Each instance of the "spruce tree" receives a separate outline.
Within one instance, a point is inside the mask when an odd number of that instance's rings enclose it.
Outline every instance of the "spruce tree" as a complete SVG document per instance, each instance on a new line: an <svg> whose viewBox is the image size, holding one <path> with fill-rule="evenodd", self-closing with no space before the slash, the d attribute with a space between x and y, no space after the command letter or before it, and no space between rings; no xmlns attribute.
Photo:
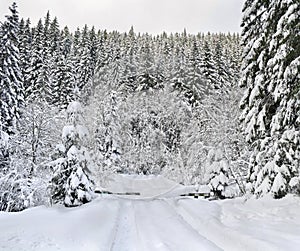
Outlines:
<svg viewBox="0 0 300 251"><path fill-rule="evenodd" d="M80 103L75 100L68 105L67 112L67 125L63 128L62 139L63 144L60 148L60 158L48 164L54 168L54 174L50 186L52 199L54 203L63 203L67 206L77 206L91 201L93 192L92 191L92 186L93 184L89 177L90 171L92 164L88 150L84 145L87 143L88 132L86 128L83 124L83 110Z"/></svg>
<svg viewBox="0 0 300 251"><path fill-rule="evenodd" d="M229 178L229 163L224 153L224 148L222 144L221 143L218 147L210 150L207 157L207 170L206 170L208 178L208 184L211 189L212 193L217 197L221 199L225 198L225 189L228 184Z"/></svg>
<svg viewBox="0 0 300 251"><path fill-rule="evenodd" d="M221 88L221 84L218 79L217 72L215 64L211 51L211 46L210 46L208 41L206 40L203 47L203 53L201 65L201 69L204 79L207 83L209 90L218 90Z"/></svg>
<svg viewBox="0 0 300 251"><path fill-rule="evenodd" d="M58 20L57 17L54 17L54 18L50 24L49 30L48 31L48 35L44 37L45 41L49 36L49 39L48 44L49 42L48 49L51 56L52 54L52 56L59 51L61 44L60 46L61 41L61 37ZM45 27L44 27L45 29L47 28Z"/></svg>
<svg viewBox="0 0 300 251"><path fill-rule="evenodd" d="M29 100L34 100L38 98L46 99L48 101L52 98L49 95L51 78L50 65L50 60L48 51L48 47L45 47L44 40L45 42L44 35L44 28L41 18L34 30L33 35L31 51L31 55L30 66L28 75L28 85L26 89L26 95Z"/></svg>
<svg viewBox="0 0 300 251"><path fill-rule="evenodd" d="M25 100L26 100L29 95L30 85L30 73L32 50L31 52L32 42L32 34L30 26L30 21L28 18L26 22L22 19L20 23L19 37L20 41L19 50L20 48L20 67L22 71L22 78L24 90Z"/></svg>
<svg viewBox="0 0 300 251"><path fill-rule="evenodd" d="M0 106L1 121L2 125L2 130L10 134L13 133L15 127L18 120L20 116L20 109L24 101L24 94L22 78L22 72L20 66L19 37L18 38L19 26L19 21L16 2L11 5L10 9L12 15L6 16L6 20L1 27L0 34Z"/></svg>
<svg viewBox="0 0 300 251"><path fill-rule="evenodd" d="M223 88L232 84L233 83L229 83L233 80L230 77L230 71L229 73L230 67L228 64L224 56L223 47L221 40L221 38L219 38L216 43L215 45L215 49L213 55L214 60L215 64L216 71L217 77L216 81L220 87L220 88L224 89Z"/></svg>
<svg viewBox="0 0 300 251"><path fill-rule="evenodd" d="M88 29L87 25L85 25L82 32L81 33L80 42L80 46L78 54L79 60L78 58L78 62L76 66L76 84L80 91L81 90L88 89L87 84L91 84L92 87L92 83L90 83L94 74L95 69L97 61L97 47L96 36L94 27L93 26L91 30ZM88 91L86 95L90 94L88 93Z"/></svg>
<svg viewBox="0 0 300 251"><path fill-rule="evenodd" d="M300 173L298 169L299 163L299 128L297 116L299 112L298 98L299 82L299 42L299 16L299 5L297 0L293 1L256 1L254 5L251 1L246 1L244 8L244 16L242 24L243 30L242 35L244 47L241 85L246 87L245 94L241 102L241 107L243 111L241 118L244 122L244 127L247 141L252 145L253 155L250 160L249 179L253 185L253 191L257 196L270 193L276 198L280 198L290 191L289 181Z"/></svg>
<svg viewBox="0 0 300 251"><path fill-rule="evenodd" d="M69 103L73 100L75 96L77 91L78 91L75 85L75 68L72 60L71 55L64 53L62 43L60 47L55 53L52 71L52 76L53 74L51 88L52 103L61 109L66 109Z"/></svg>
<svg viewBox="0 0 300 251"><path fill-rule="evenodd" d="M189 97L188 98L189 103L193 106L197 105L201 102L201 98L206 94L207 90L207 84L205 80L204 76L201 71L201 60L200 53L195 36L192 41L192 43L189 54L187 64L187 68L186 85L187 89L185 92L185 96Z"/></svg>

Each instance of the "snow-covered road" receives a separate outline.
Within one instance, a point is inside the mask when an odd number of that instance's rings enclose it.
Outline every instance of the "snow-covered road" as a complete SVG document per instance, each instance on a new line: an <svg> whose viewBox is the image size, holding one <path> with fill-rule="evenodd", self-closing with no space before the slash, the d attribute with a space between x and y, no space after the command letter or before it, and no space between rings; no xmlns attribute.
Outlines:
<svg viewBox="0 0 300 251"><path fill-rule="evenodd" d="M160 250L172 250L177 251L184 250L188 251L199 250L220 250L217 246L202 236L176 212L173 207L163 200L156 199L156 200L141 201L137 200L132 201L128 200L122 200L118 203L121 203L122 212L120 212L120 219L117 226L118 228L112 251L122 250L135 251L143 250L147 251Z"/></svg>
<svg viewBox="0 0 300 251"><path fill-rule="evenodd" d="M227 250L231 251L252 250L274 251L279 250L299 250L300 244L300 201L299 197L288 196L280 201L266 198L260 200L252 199L247 201L240 199L210 202L206 200L180 197L160 196L150 199L148 193L147 197L139 199L135 196L119 197L111 195L101 195L92 202L77 208L65 208L61 206L55 206L51 208L39 207L30 209L17 213L0 212L0 250L7 251L11 250L22 251L54 251L58 250L73 251L186 251L211 250Z"/></svg>

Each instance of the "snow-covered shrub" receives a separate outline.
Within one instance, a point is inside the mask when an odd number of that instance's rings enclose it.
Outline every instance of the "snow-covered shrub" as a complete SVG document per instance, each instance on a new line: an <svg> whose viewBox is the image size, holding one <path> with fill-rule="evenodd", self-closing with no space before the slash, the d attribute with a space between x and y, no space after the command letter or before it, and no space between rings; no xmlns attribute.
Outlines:
<svg viewBox="0 0 300 251"><path fill-rule="evenodd" d="M46 193L46 185L36 179L34 181L33 178L29 176L25 173L21 173L14 169L15 170L10 170L7 174L1 175L0 182L0 211L20 211L32 206L40 205L45 203Z"/></svg>
<svg viewBox="0 0 300 251"><path fill-rule="evenodd" d="M9 158L8 149L9 138L8 134L7 134L1 130L1 124L0 125L0 168L1 172L5 172L6 169L7 171L8 165L8 156ZM0 122L1 123L1 120Z"/></svg>
<svg viewBox="0 0 300 251"><path fill-rule="evenodd" d="M222 145L219 145L219 147L211 149L208 154L207 159L207 168L206 170L207 174L208 184L213 194L219 198L225 198L225 189L228 184L229 180L229 164L224 154L224 150Z"/></svg>
<svg viewBox="0 0 300 251"><path fill-rule="evenodd" d="M300 195L300 177L298 176L299 177L294 177L290 180L289 185L291 189L291 192L295 193L299 195Z"/></svg>
<svg viewBox="0 0 300 251"><path fill-rule="evenodd" d="M33 200L34 195L31 186L31 182L30 178L26 177L22 174L19 173L15 170L13 170L8 173L0 178L0 211L6 211L15 212L23 210L35 204Z"/></svg>
<svg viewBox="0 0 300 251"><path fill-rule="evenodd" d="M87 202L91 201L93 193L92 192L92 187L93 183L88 176L89 175L92 164L88 149L84 146L88 140L88 133L87 129L83 124L83 110L79 102L74 101L70 103L67 109L67 125L63 127L62 136L62 145L58 149L58 155L61 154L62 156L48 164L54 169L54 175L51 181L50 187L52 200L55 203L63 203L67 206L77 206Z"/></svg>
<svg viewBox="0 0 300 251"><path fill-rule="evenodd" d="M80 163L76 163L72 171L72 172L67 181L66 190L66 195L64 203L68 206L77 206L88 202L91 201L93 192L91 186L90 181L87 176L84 172L79 164Z"/></svg>
<svg viewBox="0 0 300 251"><path fill-rule="evenodd" d="M51 204L54 203L61 203L64 201L66 193L66 182L71 173L71 171L68 167L67 159L63 157L62 157L49 163L48 166L53 170L53 174L49 187L51 198Z"/></svg>
<svg viewBox="0 0 300 251"><path fill-rule="evenodd" d="M1 145L6 147L6 160L1 160L1 165L6 165L1 168L0 177L2 176L2 181L0 185L0 190L4 191L2 198L2 207L5 207L5 210L14 211L22 210L28 207L36 206L49 203L49 197L47 193L47 188L50 177L49 169L45 165L50 159L49 151L54 144L56 137L56 129L60 122L60 119L56 109L52 107L42 100L37 100L28 104L22 110L22 116L19 121L13 134L9 138L9 142L6 135L6 143Z"/></svg>
<svg viewBox="0 0 300 251"><path fill-rule="evenodd" d="M29 181L26 177L26 169L19 172L14 164L12 160L12 154L10 150L11 145L11 140L9 136L5 132L1 131L1 125L0 128L0 211L20 211L24 209L29 206L30 202L29 201L30 191L29 186Z"/></svg>

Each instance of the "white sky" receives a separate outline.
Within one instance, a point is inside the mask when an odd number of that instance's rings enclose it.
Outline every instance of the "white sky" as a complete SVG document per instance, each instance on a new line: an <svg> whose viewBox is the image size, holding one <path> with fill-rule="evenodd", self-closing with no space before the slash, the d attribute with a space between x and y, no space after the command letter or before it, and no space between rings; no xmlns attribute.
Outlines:
<svg viewBox="0 0 300 251"><path fill-rule="evenodd" d="M39 18L44 18L48 9L52 17L57 16L61 28L66 25L72 30L87 24L90 26L94 25L96 29L102 29L124 31L128 31L133 24L135 31L142 32L148 32L154 34L161 33L162 31L171 32L181 32L185 27L189 33L208 32L240 32L239 26L241 18L241 11L244 0L17 0L18 9L21 17L25 18L29 17L35 26ZM0 0L0 20L3 21L4 15L8 13L8 8L13 0Z"/></svg>

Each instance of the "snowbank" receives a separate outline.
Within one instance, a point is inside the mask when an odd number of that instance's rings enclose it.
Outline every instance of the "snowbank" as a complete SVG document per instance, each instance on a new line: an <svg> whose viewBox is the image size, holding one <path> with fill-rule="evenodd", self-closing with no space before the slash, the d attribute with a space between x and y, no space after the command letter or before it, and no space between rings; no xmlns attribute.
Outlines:
<svg viewBox="0 0 300 251"><path fill-rule="evenodd" d="M27 210L17 213L10 213L0 212L0 251L54 251L58 250L69 251L90 251L107 250L111 246L112 238L111 230L113 229L118 213L119 206L117 201L108 200L104 202L101 199L77 208L52 207L54 208L39 207Z"/></svg>

